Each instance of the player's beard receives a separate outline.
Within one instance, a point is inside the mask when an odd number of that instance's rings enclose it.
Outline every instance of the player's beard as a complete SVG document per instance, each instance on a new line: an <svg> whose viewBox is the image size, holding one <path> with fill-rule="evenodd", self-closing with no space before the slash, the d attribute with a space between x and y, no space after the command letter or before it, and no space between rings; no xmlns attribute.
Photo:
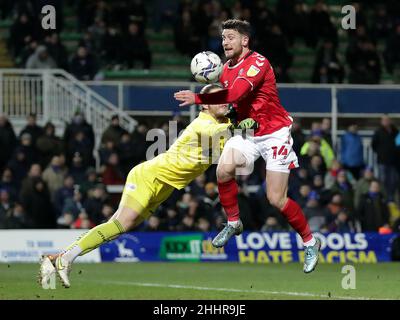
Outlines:
<svg viewBox="0 0 400 320"><path fill-rule="evenodd" d="M236 63L242 53L242 51L241 49L235 50L233 47L232 50L229 51L229 54L224 53L226 54L225 55L228 61L230 58L232 61Z"/></svg>

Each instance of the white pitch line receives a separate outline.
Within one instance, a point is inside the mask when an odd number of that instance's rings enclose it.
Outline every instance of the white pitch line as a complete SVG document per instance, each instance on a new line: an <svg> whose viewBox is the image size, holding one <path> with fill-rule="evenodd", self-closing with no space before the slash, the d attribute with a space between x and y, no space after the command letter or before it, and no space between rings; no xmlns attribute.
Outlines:
<svg viewBox="0 0 400 320"><path fill-rule="evenodd" d="M255 290L242 289L226 288L219 288L207 287L195 286L172 284L150 283L135 282L117 281L95 281L103 284L105 283L119 285L139 286L144 287L174 288L177 289L187 289L203 291L213 291L226 292L249 293L255 293L275 295L299 296L308 297L322 298L329 299L328 295L323 295L304 292L277 291ZM355 297L335 296L331 296L332 299L357 300L373 300L372 298L364 297ZM381 300L386 300L385 298Z"/></svg>

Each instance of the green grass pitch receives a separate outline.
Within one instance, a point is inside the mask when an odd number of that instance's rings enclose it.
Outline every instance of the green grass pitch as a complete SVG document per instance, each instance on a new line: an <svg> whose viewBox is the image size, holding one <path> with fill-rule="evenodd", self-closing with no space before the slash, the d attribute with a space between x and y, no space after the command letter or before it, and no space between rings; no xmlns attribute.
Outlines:
<svg viewBox="0 0 400 320"><path fill-rule="evenodd" d="M55 290L41 288L36 281L39 264L23 264L16 263L0 264L0 299L28 299L32 300L71 299L108 299L143 299L147 300L168 299L230 299L234 300L257 299L267 300L276 299L400 299L400 263L356 264L356 289L342 289L342 280L346 275L341 272L343 264L319 264L314 272L308 275L304 274L300 263L258 265L229 263L125 263L75 264L71 274L71 288L65 289L58 282Z"/></svg>

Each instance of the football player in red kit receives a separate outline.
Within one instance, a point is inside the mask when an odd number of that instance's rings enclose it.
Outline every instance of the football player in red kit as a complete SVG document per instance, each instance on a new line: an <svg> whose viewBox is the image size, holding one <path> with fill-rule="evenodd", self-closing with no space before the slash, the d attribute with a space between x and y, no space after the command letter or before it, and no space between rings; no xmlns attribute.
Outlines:
<svg viewBox="0 0 400 320"><path fill-rule="evenodd" d="M175 99L181 102L180 106L186 106L194 104L211 104L234 103L238 121L248 118L252 118L258 122L259 126L254 132L254 136L248 135L244 137L240 135L235 136L228 140L220 157L217 169L218 186L221 203L227 215L228 222L225 228L213 240L214 247L220 247L225 245L229 238L242 232L243 228L240 218L237 195L238 187L235 178L237 168L250 168L259 156L263 157L266 163L266 194L269 202L280 210L294 230L302 237L305 248L303 272L308 273L313 271L317 264L321 244L320 240L312 235L310 228L300 206L294 201L287 197L288 183L290 170L298 167L298 159L292 147L291 127L293 120L281 104L278 95L273 68L265 57L253 51L249 47L251 30L249 22L233 19L222 22L222 44L227 61L224 66L220 80L225 89L217 92L206 94L196 94L190 90L179 91L174 94Z"/></svg>

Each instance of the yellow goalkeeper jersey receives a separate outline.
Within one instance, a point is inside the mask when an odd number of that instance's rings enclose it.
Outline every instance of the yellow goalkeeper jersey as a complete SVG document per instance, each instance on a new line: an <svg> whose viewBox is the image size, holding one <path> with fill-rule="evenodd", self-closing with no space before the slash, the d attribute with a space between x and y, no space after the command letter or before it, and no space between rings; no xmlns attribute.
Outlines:
<svg viewBox="0 0 400 320"><path fill-rule="evenodd" d="M230 124L228 118L226 123L218 123L217 120L207 113L200 112L198 117L190 123L174 143L167 151L144 163L146 173L178 189L181 189L206 170L211 164L216 163L221 152L227 136L227 129Z"/></svg>

